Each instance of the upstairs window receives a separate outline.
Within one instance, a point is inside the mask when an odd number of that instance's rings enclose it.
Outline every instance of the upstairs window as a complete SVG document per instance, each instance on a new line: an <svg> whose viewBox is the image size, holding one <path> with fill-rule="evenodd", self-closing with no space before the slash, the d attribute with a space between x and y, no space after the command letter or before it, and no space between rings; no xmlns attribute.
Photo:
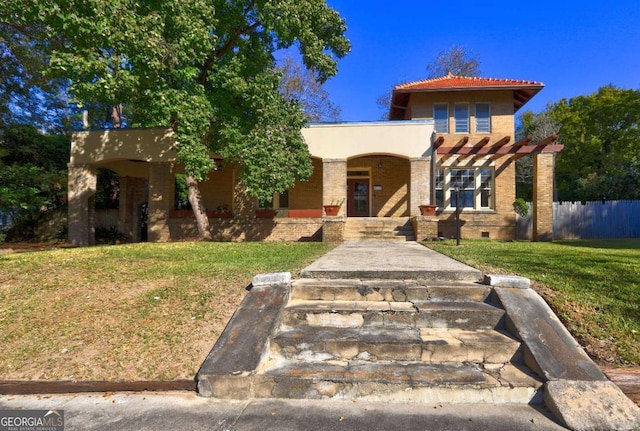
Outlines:
<svg viewBox="0 0 640 431"><path fill-rule="evenodd" d="M448 104L434 104L433 108L434 112L433 116L434 116L435 129L436 133L446 134L449 133L448 119L449 115L448 110Z"/></svg>
<svg viewBox="0 0 640 431"><path fill-rule="evenodd" d="M469 133L469 105L466 103L455 103L454 108L455 133Z"/></svg>
<svg viewBox="0 0 640 431"><path fill-rule="evenodd" d="M477 103L475 106L476 132L477 133L491 133L491 124L490 103Z"/></svg>

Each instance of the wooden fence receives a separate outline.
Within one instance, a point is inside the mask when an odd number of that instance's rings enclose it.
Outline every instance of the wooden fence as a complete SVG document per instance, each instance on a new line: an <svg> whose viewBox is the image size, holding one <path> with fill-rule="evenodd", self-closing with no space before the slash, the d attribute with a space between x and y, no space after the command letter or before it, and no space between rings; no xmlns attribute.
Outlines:
<svg viewBox="0 0 640 431"><path fill-rule="evenodd" d="M640 238L640 201L597 201L581 203L577 202L554 202L553 206L554 228L554 239L578 239L601 238ZM516 239L532 239L532 214L529 210L529 215L524 218L517 216ZM529 203L530 209L533 204Z"/></svg>

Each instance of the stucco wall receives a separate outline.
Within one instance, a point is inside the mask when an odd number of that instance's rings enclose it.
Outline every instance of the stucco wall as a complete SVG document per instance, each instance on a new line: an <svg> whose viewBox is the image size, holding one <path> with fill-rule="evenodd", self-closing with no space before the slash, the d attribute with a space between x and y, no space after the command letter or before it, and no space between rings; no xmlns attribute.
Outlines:
<svg viewBox="0 0 640 431"><path fill-rule="evenodd" d="M430 148L432 135L434 130L432 121L400 121L398 122L348 123L324 124L313 124L303 129L302 133L312 155L324 159L347 159L355 156L371 154L393 154L406 157L425 157L430 156Z"/></svg>

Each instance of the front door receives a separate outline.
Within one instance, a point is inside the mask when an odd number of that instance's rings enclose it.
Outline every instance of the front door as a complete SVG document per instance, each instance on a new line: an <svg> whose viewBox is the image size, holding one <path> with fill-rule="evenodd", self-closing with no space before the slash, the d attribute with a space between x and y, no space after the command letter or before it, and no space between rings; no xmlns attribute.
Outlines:
<svg viewBox="0 0 640 431"><path fill-rule="evenodd" d="M369 217L369 178L359 178L357 179L347 179L347 217Z"/></svg>

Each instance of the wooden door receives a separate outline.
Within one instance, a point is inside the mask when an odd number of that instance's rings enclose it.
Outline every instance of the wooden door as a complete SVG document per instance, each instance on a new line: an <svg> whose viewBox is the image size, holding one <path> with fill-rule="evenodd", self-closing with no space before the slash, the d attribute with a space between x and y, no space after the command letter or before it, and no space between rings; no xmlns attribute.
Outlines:
<svg viewBox="0 0 640 431"><path fill-rule="evenodd" d="M370 214L369 210L370 206L370 186L369 188L370 180L367 178L347 179L347 217L368 217Z"/></svg>

